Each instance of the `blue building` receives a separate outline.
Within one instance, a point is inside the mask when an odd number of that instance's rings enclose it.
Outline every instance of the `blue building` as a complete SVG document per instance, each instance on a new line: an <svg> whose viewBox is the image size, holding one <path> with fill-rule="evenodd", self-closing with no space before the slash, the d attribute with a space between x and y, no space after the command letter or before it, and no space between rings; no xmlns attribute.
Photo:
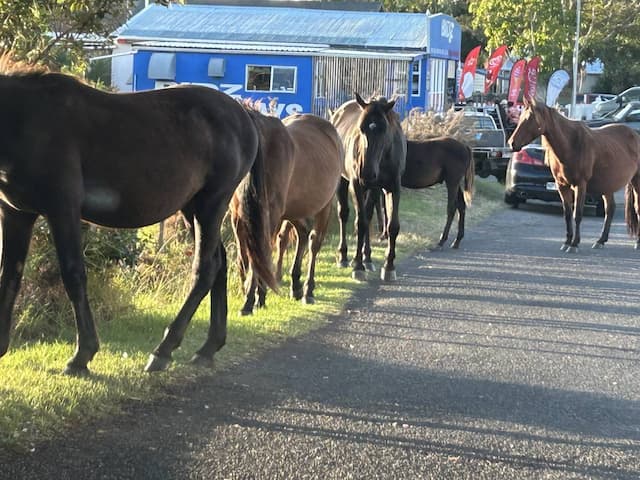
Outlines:
<svg viewBox="0 0 640 480"><path fill-rule="evenodd" d="M444 109L455 93L456 75L460 54L461 30L459 24L448 15L327 10L296 8L208 5L172 5L168 8L153 4L141 11L118 30L112 62L112 84L120 91L136 91L159 88L177 84L197 84L210 86L234 96L264 101L277 100L277 111L282 116L295 112L310 112L322 116L352 97L355 90L364 97L376 94L397 98L397 109L402 115L415 107L439 111Z"/></svg>

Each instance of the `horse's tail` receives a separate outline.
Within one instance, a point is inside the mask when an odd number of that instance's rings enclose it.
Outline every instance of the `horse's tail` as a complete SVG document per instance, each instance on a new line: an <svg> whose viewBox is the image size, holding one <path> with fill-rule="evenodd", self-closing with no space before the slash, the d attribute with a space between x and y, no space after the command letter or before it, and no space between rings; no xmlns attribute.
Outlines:
<svg viewBox="0 0 640 480"><path fill-rule="evenodd" d="M464 200L466 205L470 207L474 193L475 167L475 163L472 152L471 147L465 146L466 151L468 160L467 168L465 172L464 185Z"/></svg>
<svg viewBox="0 0 640 480"><path fill-rule="evenodd" d="M635 191L631 182L626 185L625 194L625 220L627 225L627 229L629 233L632 237L637 238L639 233L638 214L635 209L636 199L636 195Z"/></svg>
<svg viewBox="0 0 640 480"><path fill-rule="evenodd" d="M259 141L256 157L250 171L240 184L236 190L235 217L234 226L240 252L244 252L255 274L270 287L277 292L277 285L272 268L270 235L269 228L269 212L265 182L264 159L261 146Z"/></svg>

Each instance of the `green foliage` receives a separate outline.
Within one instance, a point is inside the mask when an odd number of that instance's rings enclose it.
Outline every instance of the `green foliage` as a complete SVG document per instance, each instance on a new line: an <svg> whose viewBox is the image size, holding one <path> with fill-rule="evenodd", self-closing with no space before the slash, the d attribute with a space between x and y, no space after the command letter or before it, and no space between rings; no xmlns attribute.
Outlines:
<svg viewBox="0 0 640 480"><path fill-rule="evenodd" d="M86 67L86 52L82 49L88 42L96 46L127 19L134 0L58 0L52 1L14 0L0 0L0 51L10 51L17 59L47 65L57 70L66 65L66 70L72 73L82 73Z"/></svg>

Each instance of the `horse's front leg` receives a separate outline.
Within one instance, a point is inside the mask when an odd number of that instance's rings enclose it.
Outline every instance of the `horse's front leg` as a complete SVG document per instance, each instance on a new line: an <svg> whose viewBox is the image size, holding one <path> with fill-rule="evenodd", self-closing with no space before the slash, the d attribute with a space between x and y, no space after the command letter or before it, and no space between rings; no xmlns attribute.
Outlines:
<svg viewBox="0 0 640 480"><path fill-rule="evenodd" d="M399 181L392 191L385 191L385 202L388 215L388 221L387 230L389 233L387 250L386 251L385 262L381 270L381 279L384 281L396 281L396 274L394 262L396 255L396 240L400 230L399 215L400 189Z"/></svg>
<svg viewBox="0 0 640 480"><path fill-rule="evenodd" d="M367 190L365 193L365 210L369 226L371 224L376 206L380 204L380 188L373 188ZM373 263L371 256L371 240L370 229L368 227L364 237L363 254L363 262L367 271L375 272L375 266Z"/></svg>
<svg viewBox="0 0 640 480"><path fill-rule="evenodd" d="M336 193L339 222L340 237L338 249L339 258L338 261L338 266L345 268L349 266L347 254L348 252L347 247L346 232L349 215L349 183L346 179L341 178L338 185Z"/></svg>
<svg viewBox="0 0 640 480"><path fill-rule="evenodd" d="M602 197L604 201L605 212L605 216L603 224L603 228L600 237L597 242L591 247L595 249L603 248L609 237L611 223L616 209L615 199L613 193L609 193L607 194L603 194Z"/></svg>
<svg viewBox="0 0 640 480"><path fill-rule="evenodd" d="M574 204L573 213L575 228L569 249L565 250L569 253L576 253L578 250L579 244L581 240L580 231L580 227L583 216L584 206L586 195L586 182L583 182L579 185L574 187Z"/></svg>
<svg viewBox="0 0 640 480"><path fill-rule="evenodd" d="M364 281L366 278L365 267L363 261L363 250L365 242L365 237L368 233L369 225L369 218L366 211L364 191L357 180L352 180L351 185L353 196L357 242L354 259L352 263L353 265L352 277L357 280Z"/></svg>
<svg viewBox="0 0 640 480"><path fill-rule="evenodd" d="M561 198L566 229L566 234L565 241L561 247L561 250L566 251L570 248L573 236L573 193L572 188L566 185L558 186L558 191Z"/></svg>
<svg viewBox="0 0 640 480"><path fill-rule="evenodd" d="M9 347L13 308L20 286L34 223L38 215L16 211L0 201L0 229L2 237L1 249L0 280L0 358L6 353Z"/></svg>
<svg viewBox="0 0 640 480"><path fill-rule="evenodd" d="M74 309L77 333L76 341L77 345L75 353L67 364L64 374L81 375L88 374L88 364L93 358L99 349L99 342L94 321L87 297L86 287L87 279L84 260L82 254L80 208L65 203L64 207L49 214L47 218L54 241L60 267L63 284Z"/></svg>

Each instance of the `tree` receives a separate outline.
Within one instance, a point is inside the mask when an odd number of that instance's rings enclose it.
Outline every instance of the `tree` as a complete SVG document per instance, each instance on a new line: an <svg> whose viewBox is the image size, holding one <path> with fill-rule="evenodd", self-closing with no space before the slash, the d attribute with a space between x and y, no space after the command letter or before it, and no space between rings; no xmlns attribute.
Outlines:
<svg viewBox="0 0 640 480"><path fill-rule="evenodd" d="M488 50L507 43L513 56L527 57L538 55L542 57L542 70L548 73L558 68L572 69L573 53L576 25L576 0L469 0L469 10L473 17L472 26L482 29L487 39ZM580 61L589 61L599 58L605 65L605 79L616 92L623 83L640 83L640 69L637 65L640 60L640 0L583 0L581 14Z"/></svg>
<svg viewBox="0 0 640 480"><path fill-rule="evenodd" d="M10 53L17 59L58 68L63 65L74 71L81 71L87 60L83 47L88 39L94 42L106 37L125 21L128 15L134 0L0 0L0 50Z"/></svg>

